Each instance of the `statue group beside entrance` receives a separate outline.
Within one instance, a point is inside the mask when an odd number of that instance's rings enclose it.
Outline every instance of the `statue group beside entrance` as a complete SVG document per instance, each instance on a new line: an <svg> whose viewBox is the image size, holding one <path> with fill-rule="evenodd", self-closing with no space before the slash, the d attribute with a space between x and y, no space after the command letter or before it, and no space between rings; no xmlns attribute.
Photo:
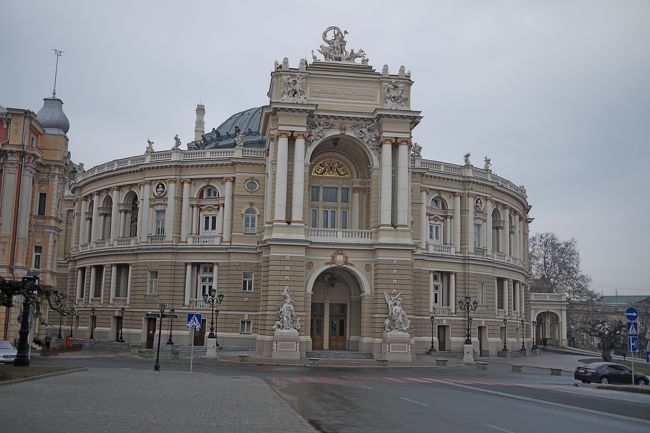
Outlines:
<svg viewBox="0 0 650 433"><path fill-rule="evenodd" d="M403 332L407 333L410 326L410 321L402 307L402 293L395 290L394 289L391 296L386 291L384 294L388 307L388 317L384 323L386 332Z"/></svg>

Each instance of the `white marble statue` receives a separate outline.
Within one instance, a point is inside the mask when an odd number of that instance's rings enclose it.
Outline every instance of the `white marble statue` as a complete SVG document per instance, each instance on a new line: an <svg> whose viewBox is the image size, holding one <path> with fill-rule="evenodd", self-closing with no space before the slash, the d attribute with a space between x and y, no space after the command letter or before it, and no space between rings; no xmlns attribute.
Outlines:
<svg viewBox="0 0 650 433"><path fill-rule="evenodd" d="M491 159L486 156L484 159L485 164L484 165L484 169L488 171L491 171Z"/></svg>
<svg viewBox="0 0 650 433"><path fill-rule="evenodd" d="M306 92L305 75L301 74L295 75L287 75L283 77L282 101L291 102L304 102L306 97Z"/></svg>
<svg viewBox="0 0 650 433"><path fill-rule="evenodd" d="M180 149L181 143L181 141L178 134L177 133L174 137L174 145L172 148L172 150L176 150Z"/></svg>
<svg viewBox="0 0 650 433"><path fill-rule="evenodd" d="M349 52L346 48L347 42L344 37L348 32L335 26L330 26L323 32L322 37L323 41L327 44L322 44L318 50L323 56L325 61L346 62L354 63L357 58L361 59L362 64L368 64L368 59L363 49L356 50L352 49ZM317 60L312 50L312 56L315 62Z"/></svg>
<svg viewBox="0 0 650 433"><path fill-rule="evenodd" d="M389 312L388 317L385 321L385 332L408 332L410 325L410 321L407 316L401 305L402 301L401 297L402 295L400 291L399 293L394 289L391 296L386 292L384 292L386 302L387 302Z"/></svg>
<svg viewBox="0 0 650 433"><path fill-rule="evenodd" d="M147 146L145 150L145 153L152 153L155 151L153 147L154 142L152 140L148 139L147 140Z"/></svg>
<svg viewBox="0 0 650 433"><path fill-rule="evenodd" d="M385 91L385 108L397 109L400 108L406 108L408 104L408 98L406 95L406 87L404 82L402 81L393 80L386 86Z"/></svg>
<svg viewBox="0 0 650 433"><path fill-rule="evenodd" d="M296 330L296 331L300 329L300 319L294 310L293 301L286 287L283 294L284 298L283 303L278 312L279 320L275 322L274 328L277 330Z"/></svg>
<svg viewBox="0 0 650 433"><path fill-rule="evenodd" d="M471 164L469 157L470 159L471 154L469 152L464 155L464 162L465 166L470 166Z"/></svg>
<svg viewBox="0 0 650 433"><path fill-rule="evenodd" d="M421 153L422 147L416 143L413 143L412 145L411 152L411 156L414 157L421 157Z"/></svg>

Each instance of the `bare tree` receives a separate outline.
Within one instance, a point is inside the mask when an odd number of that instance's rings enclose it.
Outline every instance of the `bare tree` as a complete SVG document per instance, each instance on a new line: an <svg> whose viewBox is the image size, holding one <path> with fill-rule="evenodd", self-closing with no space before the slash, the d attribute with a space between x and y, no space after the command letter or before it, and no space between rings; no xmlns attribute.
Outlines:
<svg viewBox="0 0 650 433"><path fill-rule="evenodd" d="M576 240L562 241L553 233L538 233L531 237L529 243L529 253L530 273L532 281L531 288L532 292L553 293L565 293L570 300L593 301L599 296L589 288L592 279L581 271L581 263Z"/></svg>
<svg viewBox="0 0 650 433"><path fill-rule="evenodd" d="M589 319L580 321L575 325L575 330L580 333L585 333L589 335L600 339L601 347L601 355L604 361L612 361L612 350L626 352L626 328L624 322L620 320L611 320Z"/></svg>

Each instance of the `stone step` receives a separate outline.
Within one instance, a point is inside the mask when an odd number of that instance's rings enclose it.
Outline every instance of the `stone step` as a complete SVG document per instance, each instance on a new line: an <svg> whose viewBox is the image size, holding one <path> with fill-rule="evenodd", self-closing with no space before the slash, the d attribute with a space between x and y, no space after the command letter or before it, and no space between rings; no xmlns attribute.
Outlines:
<svg viewBox="0 0 650 433"><path fill-rule="evenodd" d="M314 351L306 352L306 357L309 358L332 359L373 359L373 355L369 353L353 351L337 350L322 350L320 351Z"/></svg>

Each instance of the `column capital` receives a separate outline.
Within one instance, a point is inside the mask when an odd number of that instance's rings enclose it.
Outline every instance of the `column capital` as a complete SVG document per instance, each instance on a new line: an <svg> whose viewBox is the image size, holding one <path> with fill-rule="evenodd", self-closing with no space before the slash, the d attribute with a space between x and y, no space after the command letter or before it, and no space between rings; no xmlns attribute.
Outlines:
<svg viewBox="0 0 650 433"><path fill-rule="evenodd" d="M295 131L294 130L293 135L296 139L300 138L305 139L309 136L308 135L306 132L299 131Z"/></svg>
<svg viewBox="0 0 650 433"><path fill-rule="evenodd" d="M381 137L380 141L382 145L385 144L393 144L396 140L396 138L394 137Z"/></svg>
<svg viewBox="0 0 650 433"><path fill-rule="evenodd" d="M175 178L172 178L164 180L168 183L176 183L177 181L177 179Z"/></svg>
<svg viewBox="0 0 650 433"><path fill-rule="evenodd" d="M191 184L192 180L190 179L181 179L180 182L182 184Z"/></svg>
<svg viewBox="0 0 650 433"><path fill-rule="evenodd" d="M288 138L292 133L291 131L283 130L278 130L275 134L277 138Z"/></svg>
<svg viewBox="0 0 650 433"><path fill-rule="evenodd" d="M227 177L223 178L225 182L233 182L235 181L235 177Z"/></svg>
<svg viewBox="0 0 650 433"><path fill-rule="evenodd" d="M115 186L114 185L111 189L112 192L116 192L120 190L120 187Z"/></svg>
<svg viewBox="0 0 650 433"><path fill-rule="evenodd" d="M462 193L458 192L454 192L453 195L455 197L460 198L462 195Z"/></svg>
<svg viewBox="0 0 650 433"><path fill-rule="evenodd" d="M429 188L424 186L421 186L420 188L420 192L424 192L427 193L429 192Z"/></svg>
<svg viewBox="0 0 650 433"><path fill-rule="evenodd" d="M395 140L397 141L398 145L408 145L410 148L412 145L412 143L410 139L408 138L399 138Z"/></svg>

